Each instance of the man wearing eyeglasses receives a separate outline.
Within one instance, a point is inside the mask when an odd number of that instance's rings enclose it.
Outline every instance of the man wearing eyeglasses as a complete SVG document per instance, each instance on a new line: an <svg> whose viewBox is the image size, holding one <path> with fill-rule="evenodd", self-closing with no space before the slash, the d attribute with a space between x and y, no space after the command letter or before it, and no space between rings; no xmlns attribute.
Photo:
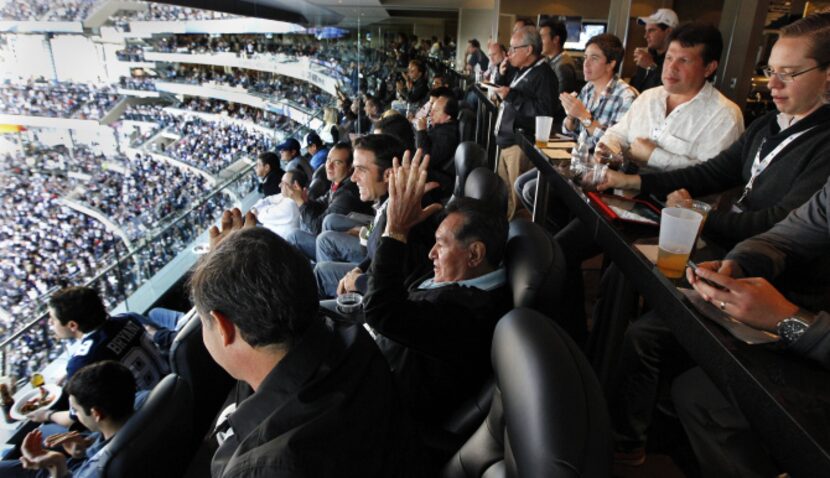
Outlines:
<svg viewBox="0 0 830 478"><path fill-rule="evenodd" d="M535 132L535 116L552 116L558 122L565 116L558 100L559 88L557 78L542 56L542 41L537 29L527 26L518 29L512 34L507 58L502 62L496 84L501 85L496 91L502 100L495 126L496 142L500 150L498 166L498 174L505 181L510 192L508 199L508 218L512 218L520 204L513 187L517 176L531 168L530 162L516 142L515 133L519 131L532 137ZM517 69L511 76L508 70L508 64Z"/></svg>
<svg viewBox="0 0 830 478"><path fill-rule="evenodd" d="M374 214L370 203L361 202L357 186L350 178L352 171L352 149L350 144L346 142L341 142L334 145L329 152L325 164L326 177L331 184L329 191L319 199L310 199L308 195L308 189L295 182L290 187L285 189L283 194L298 206L300 215L300 227L291 231L284 236L286 241L298 248L311 260L316 260L316 238L322 230L322 226L326 217L332 214L337 214L345 216L353 212L368 215Z"/></svg>
<svg viewBox="0 0 830 478"><path fill-rule="evenodd" d="M716 242L726 250L743 241L769 230L794 210L806 203L826 182L830 171L830 106L825 104L825 94L830 83L830 57L820 35L830 27L830 13L803 18L783 29L772 50L765 73L769 78L768 86L778 111L756 120L733 145L705 163L673 171L653 174L627 175L611 171L599 189L622 188L657 194L669 193L667 205L740 187L743 193L736 203L719 207L709 213L702 232L708 243ZM620 378L609 396L615 397L609 404L618 447L617 460L623 464L641 464L645 459L644 447L661 375L666 378L666 371L682 372L691 362L659 314L647 314L632 323L626 333L615 375ZM703 476L773 476L777 473L763 454L747 454L739 451L737 434L717 430L708 438L698 429L689 433L703 468ZM791 274L777 276L777 283L804 307L826 305L828 276L830 255L821 254L806 261L787 261ZM703 427L709 431L721 425L732 430L743 417L717 413L706 415L713 419ZM718 293L712 302L729 314L741 314L737 296ZM704 268L717 264L718 277L733 275L727 262L707 263ZM809 252L787 247L800 255ZM704 278L713 279L705 270ZM753 324L754 316L745 321Z"/></svg>

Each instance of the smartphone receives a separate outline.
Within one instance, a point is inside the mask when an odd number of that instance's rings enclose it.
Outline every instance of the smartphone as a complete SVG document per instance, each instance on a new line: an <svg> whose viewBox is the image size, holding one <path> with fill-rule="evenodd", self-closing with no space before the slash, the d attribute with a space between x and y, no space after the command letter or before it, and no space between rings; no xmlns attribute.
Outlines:
<svg viewBox="0 0 830 478"><path fill-rule="evenodd" d="M691 260L687 260L687 266L692 269L692 273L696 279L701 281L714 288L725 291L729 290L724 287L709 280L699 276L694 272L697 268L697 264Z"/></svg>

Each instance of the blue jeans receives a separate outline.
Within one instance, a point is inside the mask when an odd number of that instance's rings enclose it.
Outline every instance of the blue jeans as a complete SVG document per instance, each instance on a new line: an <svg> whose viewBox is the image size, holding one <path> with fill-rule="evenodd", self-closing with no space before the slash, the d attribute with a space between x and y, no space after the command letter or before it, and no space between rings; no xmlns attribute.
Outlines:
<svg viewBox="0 0 830 478"><path fill-rule="evenodd" d="M328 214L323 220L322 227L322 231L335 231L344 232L355 227L359 227L365 225L364 222L353 219L341 214Z"/></svg>
<svg viewBox="0 0 830 478"><path fill-rule="evenodd" d="M356 267L357 263L337 262L318 262L314 269L314 272L318 287L318 292L321 299L327 299L336 297L337 293L337 287L341 279L350 271Z"/></svg>
<svg viewBox="0 0 830 478"><path fill-rule="evenodd" d="M173 310L159 307L151 309L148 313L148 318L151 324L158 328L163 328L173 330L178 330L178 322L181 317L185 315L183 312Z"/></svg>
<svg viewBox="0 0 830 478"><path fill-rule="evenodd" d="M294 246L304 254L308 258L314 262L316 259L316 238L313 234L299 229L295 229L285 235L285 240L290 244Z"/></svg>
<svg viewBox="0 0 830 478"><path fill-rule="evenodd" d="M364 260L367 253L365 248L360 244L360 240L356 237L343 232L325 231L320 234L316 240L316 257L318 262L343 262L358 263Z"/></svg>

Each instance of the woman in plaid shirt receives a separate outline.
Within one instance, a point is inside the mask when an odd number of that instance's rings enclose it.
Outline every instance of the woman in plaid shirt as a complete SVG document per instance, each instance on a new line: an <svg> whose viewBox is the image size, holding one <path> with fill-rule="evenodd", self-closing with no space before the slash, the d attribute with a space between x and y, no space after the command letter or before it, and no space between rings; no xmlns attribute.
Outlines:
<svg viewBox="0 0 830 478"><path fill-rule="evenodd" d="M595 148L597 142L607 128L615 124L629 108L638 94L636 90L618 77L617 72L624 53L621 41L613 34L602 34L593 37L588 41L584 55L583 72L586 82L578 96L568 93L562 93L559 98L567 115L562 127L563 133L573 136L581 143L586 140L591 150Z"/></svg>
<svg viewBox="0 0 830 478"><path fill-rule="evenodd" d="M624 54L622 43L617 37L611 34L601 34L591 38L586 45L583 67L583 72L586 82L578 96L573 92L561 92L559 99L567 115L562 127L563 133L574 137L580 143L586 142L592 151L606 129L612 126L626 113L639 92L616 75ZM517 193L528 210L532 211L535 197L537 170L534 168L518 177L514 186Z"/></svg>

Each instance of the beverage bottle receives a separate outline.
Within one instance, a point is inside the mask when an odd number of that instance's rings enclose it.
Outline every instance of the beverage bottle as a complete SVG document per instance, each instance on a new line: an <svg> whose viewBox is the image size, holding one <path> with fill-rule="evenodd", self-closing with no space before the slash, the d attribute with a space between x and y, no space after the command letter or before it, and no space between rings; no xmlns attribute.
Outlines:
<svg viewBox="0 0 830 478"><path fill-rule="evenodd" d="M588 145L583 131L580 135L576 147L572 150L570 170L575 177L582 175L585 171L590 163L590 149Z"/></svg>
<svg viewBox="0 0 830 478"><path fill-rule="evenodd" d="M0 402L2 403L2 407L6 423L13 423L14 421L10 414L12 408L14 404L14 400L9 389L8 385L5 383L0 383Z"/></svg>

